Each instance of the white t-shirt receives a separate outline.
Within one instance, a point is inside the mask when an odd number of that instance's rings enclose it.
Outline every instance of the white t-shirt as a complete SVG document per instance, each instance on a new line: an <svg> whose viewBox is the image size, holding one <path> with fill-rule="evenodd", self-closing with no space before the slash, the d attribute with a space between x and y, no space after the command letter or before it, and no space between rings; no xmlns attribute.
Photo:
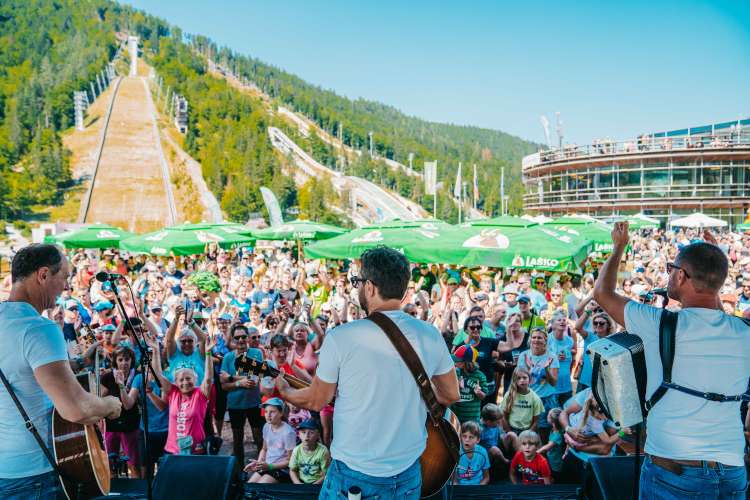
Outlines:
<svg viewBox="0 0 750 500"><path fill-rule="evenodd" d="M67 360L66 344L59 326L50 320L39 315L30 304L23 302L7 302L0 305L0 366L22 404L49 448L51 444L51 425L52 403L34 377L33 370L48 363ZM0 478L17 478L37 475L53 470L31 433L25 428L22 417L4 386L0 385L0 467Z"/></svg>
<svg viewBox="0 0 750 500"><path fill-rule="evenodd" d="M712 392L727 395L738 395L745 392L750 374L750 328L741 320L717 310L701 308L688 308L679 312L676 335L676 343L672 380L676 384L704 392ZM742 466L744 445L743 426L740 415L740 402L713 402L670 389L654 407L648 418L646 452L658 456L680 460L714 460L727 465ZM641 337L644 343L648 378L646 394L650 398L662 381L662 365L660 360L658 331L661 309L630 301L625 308L625 324L627 331Z"/></svg>
<svg viewBox="0 0 750 500"><path fill-rule="evenodd" d="M368 475L379 477L394 476L404 471L418 459L425 447L427 433L425 427L426 409L412 375L384 332L370 320L359 320L341 325L327 334L320 352L317 376L326 383L338 383L333 426L335 430L331 450L332 457L345 463L349 468ZM442 375L455 369L444 340L436 328L401 311L387 311L387 315L397 324L419 355L428 376Z"/></svg>

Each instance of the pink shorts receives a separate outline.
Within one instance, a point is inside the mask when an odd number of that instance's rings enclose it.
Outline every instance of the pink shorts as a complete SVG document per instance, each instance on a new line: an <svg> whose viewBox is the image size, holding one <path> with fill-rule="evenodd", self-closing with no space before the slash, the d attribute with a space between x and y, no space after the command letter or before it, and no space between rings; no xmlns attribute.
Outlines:
<svg viewBox="0 0 750 500"><path fill-rule="evenodd" d="M334 406L331 404L329 404L325 406L319 412L321 416L332 416L334 412Z"/></svg>
<svg viewBox="0 0 750 500"><path fill-rule="evenodd" d="M107 453L119 453L122 446L122 453L128 457L128 464L132 466L139 466L139 446L138 441L140 434L140 430L128 432L105 432L105 446Z"/></svg>

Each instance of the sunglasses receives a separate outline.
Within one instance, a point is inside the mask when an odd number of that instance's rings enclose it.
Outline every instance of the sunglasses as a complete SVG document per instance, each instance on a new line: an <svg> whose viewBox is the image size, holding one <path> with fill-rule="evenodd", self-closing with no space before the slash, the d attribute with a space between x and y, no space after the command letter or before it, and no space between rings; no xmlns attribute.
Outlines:
<svg viewBox="0 0 750 500"><path fill-rule="evenodd" d="M194 343L194 340L190 339L184 339L179 341L181 342L179 343Z"/></svg>
<svg viewBox="0 0 750 500"><path fill-rule="evenodd" d="M606 326L607 324L607 322L601 321L596 321L592 323L594 324L592 325L597 326Z"/></svg>
<svg viewBox="0 0 750 500"><path fill-rule="evenodd" d="M667 261L666 266L667 272L671 273L674 270L682 270L685 275L688 279L690 279L690 275L686 272L684 268L677 266L673 263Z"/></svg>
<svg viewBox="0 0 750 500"><path fill-rule="evenodd" d="M260 336L258 335L257 335L250 336L250 339L253 340L259 340L260 338Z"/></svg>
<svg viewBox="0 0 750 500"><path fill-rule="evenodd" d="M481 330L481 325L469 325L468 328L470 330Z"/></svg>
<svg viewBox="0 0 750 500"><path fill-rule="evenodd" d="M243 340L248 338L248 336L246 335L240 335L232 337L236 340Z"/></svg>
<svg viewBox="0 0 750 500"><path fill-rule="evenodd" d="M365 283L367 281L371 281L366 278L362 278L357 276L351 276L350 279L350 284L351 282L353 288L359 288L360 285Z"/></svg>

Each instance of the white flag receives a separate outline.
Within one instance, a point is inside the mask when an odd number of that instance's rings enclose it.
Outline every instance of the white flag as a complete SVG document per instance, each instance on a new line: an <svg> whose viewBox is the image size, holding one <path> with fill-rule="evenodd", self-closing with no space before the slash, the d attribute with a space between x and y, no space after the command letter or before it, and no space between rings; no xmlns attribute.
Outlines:
<svg viewBox="0 0 750 500"><path fill-rule="evenodd" d="M265 187L260 187L260 190L269 214L270 224L271 227L277 227L283 224L283 220L278 200L272 191Z"/></svg>
<svg viewBox="0 0 750 500"><path fill-rule="evenodd" d="M459 161L459 164L457 172L456 182L454 188L454 197L461 200L462 186L461 168L461 164Z"/></svg>
<svg viewBox="0 0 750 500"><path fill-rule="evenodd" d="M431 162L424 162L424 174L425 190L425 194L430 195L436 195L437 173L437 161L433 161Z"/></svg>

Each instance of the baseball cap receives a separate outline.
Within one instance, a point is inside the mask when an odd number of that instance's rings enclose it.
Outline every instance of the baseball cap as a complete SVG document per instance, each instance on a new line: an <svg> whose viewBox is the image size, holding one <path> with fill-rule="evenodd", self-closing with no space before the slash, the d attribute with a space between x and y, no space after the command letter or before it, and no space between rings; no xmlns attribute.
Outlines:
<svg viewBox="0 0 750 500"><path fill-rule="evenodd" d="M487 294L483 292L478 292L480 293L475 294L475 300L477 301L481 301L488 300L489 298Z"/></svg>
<svg viewBox="0 0 750 500"><path fill-rule="evenodd" d="M277 397L273 397L261 404L261 407L265 408L267 406L275 406L279 408L283 411L284 407L284 403L281 399Z"/></svg>
<svg viewBox="0 0 750 500"><path fill-rule="evenodd" d="M78 303L76 300L71 299L67 300L66 300L64 304L64 308L67 310L74 309L78 309Z"/></svg>
<svg viewBox="0 0 750 500"><path fill-rule="evenodd" d="M232 321L233 317L231 314L227 313L223 313L218 316L218 320L227 321Z"/></svg>
<svg viewBox="0 0 750 500"><path fill-rule="evenodd" d="M309 429L310 430L320 430L320 428L317 421L313 419L306 419L298 425L297 430Z"/></svg>
<svg viewBox="0 0 750 500"><path fill-rule="evenodd" d="M97 302L94 308L97 311L102 311L107 309L111 309L114 307L112 303L113 302L111 302L107 300L104 300Z"/></svg>
<svg viewBox="0 0 750 500"><path fill-rule="evenodd" d="M507 284L503 289L503 295L508 294L518 294L518 289L516 285L514 284Z"/></svg>
<svg viewBox="0 0 750 500"><path fill-rule="evenodd" d="M531 300L529 296L525 295L520 295L517 300L520 304L520 302L527 303L531 303Z"/></svg>
<svg viewBox="0 0 750 500"><path fill-rule="evenodd" d="M452 357L455 362L475 362L478 357L478 353L477 349L472 346L468 345L463 345L457 348Z"/></svg>
<svg viewBox="0 0 750 500"><path fill-rule="evenodd" d="M458 280L454 277L452 276L447 279L447 284L452 285L450 284L456 285L458 284Z"/></svg>
<svg viewBox="0 0 750 500"><path fill-rule="evenodd" d="M101 331L115 331L116 329L116 327L112 324L107 324L102 326L98 329Z"/></svg>
<svg viewBox="0 0 750 500"><path fill-rule="evenodd" d="M150 305L150 309L151 311L158 310L163 310L163 307L161 303L154 303Z"/></svg>

